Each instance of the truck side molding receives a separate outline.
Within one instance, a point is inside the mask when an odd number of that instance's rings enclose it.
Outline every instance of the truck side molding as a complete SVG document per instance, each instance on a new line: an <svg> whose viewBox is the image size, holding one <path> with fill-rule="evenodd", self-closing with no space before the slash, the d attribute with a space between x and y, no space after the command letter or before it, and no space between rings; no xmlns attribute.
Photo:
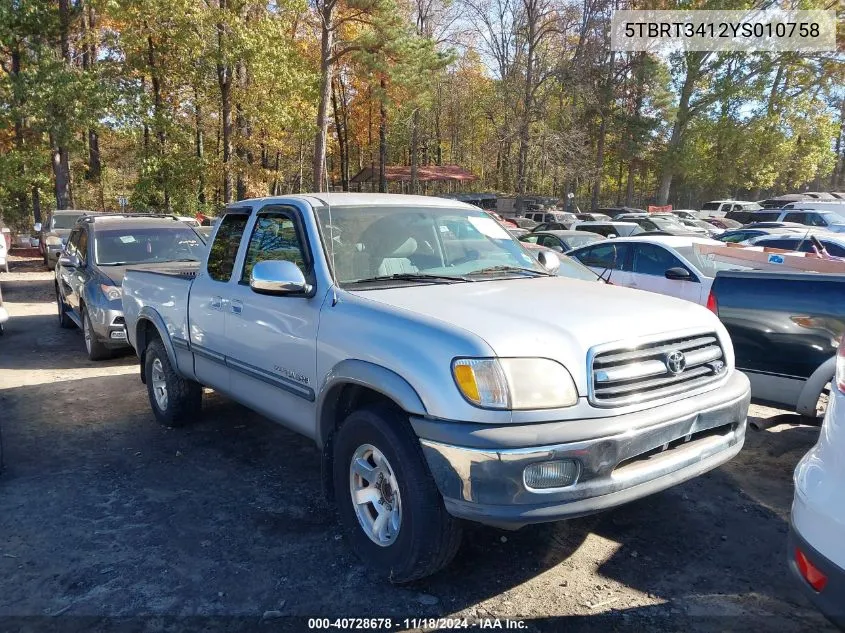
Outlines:
<svg viewBox="0 0 845 633"><path fill-rule="evenodd" d="M393 401L407 413L419 416L427 416L427 410L416 390L401 376L392 370L367 361L355 359L346 359L335 365L327 375L317 397L318 432L315 438L320 448L325 443L331 430L335 416L338 395L343 386L350 384L366 387L382 394Z"/></svg>

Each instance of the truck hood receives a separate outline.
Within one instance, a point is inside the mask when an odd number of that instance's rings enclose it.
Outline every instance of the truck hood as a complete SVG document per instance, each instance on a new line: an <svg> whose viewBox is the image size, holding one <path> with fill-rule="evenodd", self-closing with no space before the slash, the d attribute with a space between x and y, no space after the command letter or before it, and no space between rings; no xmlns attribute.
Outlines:
<svg viewBox="0 0 845 633"><path fill-rule="evenodd" d="M166 268L169 270L180 270L196 269L200 262L153 262L146 264L131 264L123 266L98 266L98 269L102 275L112 281L115 285L120 286L127 270L133 269L140 270L152 270Z"/></svg>
<svg viewBox="0 0 845 633"><path fill-rule="evenodd" d="M584 371L574 369L585 366L588 350L595 345L626 341L638 337L665 334L668 339L673 330L699 329L720 330L719 321L710 311L691 302L652 293L591 282L555 277L536 278L406 287L353 292L358 296L403 310L437 319L480 336L499 357L543 357L556 359L568 367L580 390L585 389Z"/></svg>

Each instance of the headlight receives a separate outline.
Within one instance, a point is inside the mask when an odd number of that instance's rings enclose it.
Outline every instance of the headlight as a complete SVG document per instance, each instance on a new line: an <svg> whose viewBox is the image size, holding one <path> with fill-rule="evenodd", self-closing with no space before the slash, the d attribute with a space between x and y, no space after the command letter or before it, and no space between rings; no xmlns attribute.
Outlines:
<svg viewBox="0 0 845 633"><path fill-rule="evenodd" d="M111 285L105 284L101 284L100 287L102 291L106 297L109 301L113 301L120 300L122 296L122 288L118 286Z"/></svg>
<svg viewBox="0 0 845 633"><path fill-rule="evenodd" d="M504 358L500 359L457 359L453 361L452 370L455 382L463 396L473 404L482 408L519 410L557 408L571 406L577 403L578 396L573 379L565 367L553 360L538 358Z"/></svg>
<svg viewBox="0 0 845 633"><path fill-rule="evenodd" d="M61 247L63 243L60 237L56 236L48 236L45 240L45 245L52 246Z"/></svg>

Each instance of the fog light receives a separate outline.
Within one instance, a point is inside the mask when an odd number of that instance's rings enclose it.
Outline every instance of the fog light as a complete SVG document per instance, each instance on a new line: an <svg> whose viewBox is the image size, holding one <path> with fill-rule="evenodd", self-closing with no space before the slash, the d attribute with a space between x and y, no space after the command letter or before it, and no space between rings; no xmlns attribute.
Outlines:
<svg viewBox="0 0 845 633"><path fill-rule="evenodd" d="M117 339L124 340L128 337L126 337L126 332L122 330L115 330L117 331L112 331L110 334L110 338L113 339Z"/></svg>
<svg viewBox="0 0 845 633"><path fill-rule="evenodd" d="M573 485L577 480L580 473L580 465L578 461L566 459L536 463L526 467L523 474L525 486L534 489L544 489L565 487Z"/></svg>

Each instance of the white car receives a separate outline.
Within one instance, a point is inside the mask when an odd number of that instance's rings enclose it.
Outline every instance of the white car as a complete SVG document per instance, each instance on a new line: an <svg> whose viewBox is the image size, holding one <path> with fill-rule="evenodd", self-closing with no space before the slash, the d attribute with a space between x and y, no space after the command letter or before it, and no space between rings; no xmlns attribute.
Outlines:
<svg viewBox="0 0 845 633"><path fill-rule="evenodd" d="M791 251L796 251L810 253L814 252L812 236L822 245L829 255L836 257L845 257L845 236L825 231L809 230L805 232L794 232L786 234L766 235L752 238L742 243L754 246L776 248Z"/></svg>
<svg viewBox="0 0 845 633"><path fill-rule="evenodd" d="M724 245L720 242L705 238L681 236L639 236L619 239L576 249L567 253L599 274L610 274L610 281L615 285L645 290L688 300L706 306L714 277L719 269L748 270L746 267L712 260L699 254L693 246L697 244L712 245Z"/></svg>
<svg viewBox="0 0 845 633"><path fill-rule="evenodd" d="M749 201L729 200L717 200L704 203L701 208L699 217L708 217L713 216L718 217L722 217L729 212L752 211L764 208L756 202Z"/></svg>
<svg viewBox="0 0 845 633"><path fill-rule="evenodd" d="M836 372L832 385L828 407L818 442L800 461L794 473L795 494L791 514L788 553L789 567L797 577L807 596L827 617L841 628L845 628L845 340L843 337L838 350Z"/></svg>

